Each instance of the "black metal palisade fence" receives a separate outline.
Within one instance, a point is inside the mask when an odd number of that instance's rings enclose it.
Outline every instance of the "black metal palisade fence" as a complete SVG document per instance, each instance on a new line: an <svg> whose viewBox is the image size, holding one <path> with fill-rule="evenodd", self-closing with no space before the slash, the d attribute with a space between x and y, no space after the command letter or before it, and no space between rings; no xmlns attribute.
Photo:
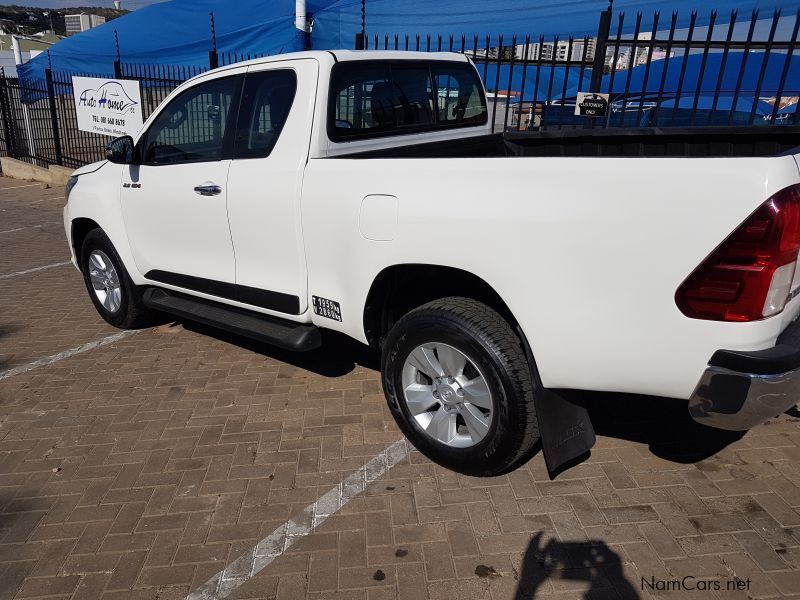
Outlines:
<svg viewBox="0 0 800 600"><path fill-rule="evenodd" d="M692 12L687 26L679 29L676 11L666 20L656 11L650 26L645 27L642 13L637 13L631 27L624 14L607 10L601 14L597 36L546 38L542 36L462 36L356 35L356 49L462 52L473 60L487 88L493 131L559 129L569 127L626 127L799 124L797 101L800 94L800 58L797 54L800 11L786 15L777 10L763 19L756 10L744 19L736 11L724 16L713 10L706 25L698 26L698 11ZM610 94L609 112L605 118L588 118L575 115L576 96L580 91Z"/></svg>
<svg viewBox="0 0 800 600"><path fill-rule="evenodd" d="M596 36L511 36L461 36L357 35L355 42L356 49L379 50L449 51L467 54L475 64L487 89L492 131L536 131L566 128L800 124L797 108L800 94L800 57L796 57L800 11L787 15L777 11L763 19L756 10L745 19L735 12L725 16L712 11L706 25L698 26L698 12L692 13L687 27L679 28L677 12L665 19L657 12L646 22L638 12L631 23L623 13L601 12ZM172 90L186 80L210 69L261 56L257 54L218 52L213 38L207 67L153 64L129 64L118 58L111 73L68 73L47 68L45 81L24 82L0 72L0 156L9 156L42 165L53 164L76 167L102 158L107 137L78 130L73 94L72 75L137 79L140 83L144 119L148 117ZM576 97L581 92L610 94L610 105L605 117L576 116Z"/></svg>

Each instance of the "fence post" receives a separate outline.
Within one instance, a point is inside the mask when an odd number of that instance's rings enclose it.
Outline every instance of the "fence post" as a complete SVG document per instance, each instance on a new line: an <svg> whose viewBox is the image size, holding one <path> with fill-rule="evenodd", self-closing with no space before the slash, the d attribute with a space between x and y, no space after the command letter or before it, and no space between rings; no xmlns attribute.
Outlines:
<svg viewBox="0 0 800 600"><path fill-rule="evenodd" d="M356 33L355 40L355 50L364 50L365 48L365 35L362 33Z"/></svg>
<svg viewBox="0 0 800 600"><path fill-rule="evenodd" d="M122 79L121 66L121 59L118 32L115 28L114 32L115 44L115 52L114 69L115 79Z"/></svg>
<svg viewBox="0 0 800 600"><path fill-rule="evenodd" d="M209 64L211 70L215 69L219 67L219 58L217 50L217 45L214 14L213 11L209 13L210 15L211 26L212 42L212 48L209 52Z"/></svg>
<svg viewBox="0 0 800 600"><path fill-rule="evenodd" d="M600 92L602 81L608 42L609 38L612 19L612 8L610 3L608 8L600 14L600 18L592 70L592 74L589 91L595 93Z"/></svg>
<svg viewBox="0 0 800 600"><path fill-rule="evenodd" d="M6 148L9 157L14 158L18 158L14 134L14 128L12 127L9 95L7 83L4 71L0 70L0 113L3 123L4 136Z"/></svg>
<svg viewBox="0 0 800 600"><path fill-rule="evenodd" d="M361 0L361 24L360 37L361 38L357 37L357 45L356 49L360 49L362 50L366 49L366 0ZM359 39L360 41L360 47L359 44Z"/></svg>
<svg viewBox="0 0 800 600"><path fill-rule="evenodd" d="M63 166L63 159L56 107L52 70L48 68L45 71L49 106L52 129L55 153L55 163Z"/></svg>

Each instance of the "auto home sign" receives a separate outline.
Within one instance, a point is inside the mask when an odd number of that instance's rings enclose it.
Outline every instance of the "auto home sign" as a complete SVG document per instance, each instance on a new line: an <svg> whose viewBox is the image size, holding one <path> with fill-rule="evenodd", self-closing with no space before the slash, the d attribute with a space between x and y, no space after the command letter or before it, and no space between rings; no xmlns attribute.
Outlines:
<svg viewBox="0 0 800 600"><path fill-rule="evenodd" d="M72 78L78 126L79 130L116 137L127 135L135 136L143 125L139 82L135 80L126 80L79 77Z"/></svg>

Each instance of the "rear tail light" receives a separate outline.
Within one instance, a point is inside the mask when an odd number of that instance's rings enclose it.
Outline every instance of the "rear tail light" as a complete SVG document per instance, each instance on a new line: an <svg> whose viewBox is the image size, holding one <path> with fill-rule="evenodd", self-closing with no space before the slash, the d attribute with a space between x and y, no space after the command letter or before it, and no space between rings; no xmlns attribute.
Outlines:
<svg viewBox="0 0 800 600"><path fill-rule="evenodd" d="M780 313L788 300L795 277L795 270L800 249L800 184L781 190L762 205L705 259L676 291L676 302L682 313L689 317L710 320L743 322L758 320Z"/></svg>

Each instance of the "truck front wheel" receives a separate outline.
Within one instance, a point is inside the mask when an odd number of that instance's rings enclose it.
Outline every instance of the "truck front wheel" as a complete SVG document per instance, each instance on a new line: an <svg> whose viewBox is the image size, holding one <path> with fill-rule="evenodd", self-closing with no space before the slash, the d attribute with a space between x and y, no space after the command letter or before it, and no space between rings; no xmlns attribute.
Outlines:
<svg viewBox="0 0 800 600"><path fill-rule="evenodd" d="M491 308L473 299L450 297L428 303L408 313L395 324L385 340L382 358L382 379L389 407L399 427L418 450L434 461L450 469L473 476L492 476L514 469L540 439L533 398L534 389L529 368L522 345L507 321Z"/></svg>
<svg viewBox="0 0 800 600"><path fill-rule="evenodd" d="M110 240L101 229L94 229L87 234L82 245L79 258L79 263L89 295L97 311L103 319L113 326L125 329L132 329L146 325L150 319L149 311L142 305L140 290L134 285Z"/></svg>

